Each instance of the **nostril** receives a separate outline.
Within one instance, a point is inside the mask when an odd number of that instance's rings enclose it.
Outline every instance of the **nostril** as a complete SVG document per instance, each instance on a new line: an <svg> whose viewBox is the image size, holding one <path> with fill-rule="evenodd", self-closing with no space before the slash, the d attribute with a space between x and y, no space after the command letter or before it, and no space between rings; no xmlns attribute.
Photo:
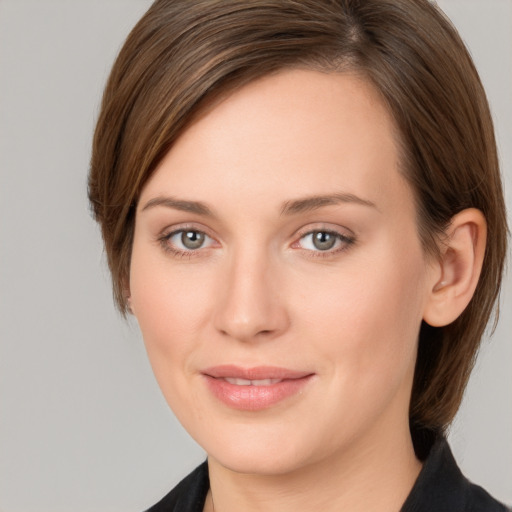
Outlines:
<svg viewBox="0 0 512 512"><path fill-rule="evenodd" d="M288 316L285 305L280 301L278 293L267 282L261 272L248 272L247 264L242 267L236 266L228 280L223 283L219 300L215 304L212 320L215 330L223 336L243 341L271 340L286 330L288 323ZM238 269L238 273L234 271Z"/></svg>

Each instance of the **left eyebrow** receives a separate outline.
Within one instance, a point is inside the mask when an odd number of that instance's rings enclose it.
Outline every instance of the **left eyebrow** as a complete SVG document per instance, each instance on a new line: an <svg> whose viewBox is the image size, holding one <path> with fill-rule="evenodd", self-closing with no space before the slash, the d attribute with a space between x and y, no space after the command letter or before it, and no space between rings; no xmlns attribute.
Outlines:
<svg viewBox="0 0 512 512"><path fill-rule="evenodd" d="M322 207L347 203L352 203L373 208L379 211L376 204L366 199L361 198L353 194L347 193L337 193L329 195L312 196L290 201L286 201L283 205L281 211L281 215L290 215L297 214L318 209Z"/></svg>
<svg viewBox="0 0 512 512"><path fill-rule="evenodd" d="M206 204L201 202L184 200L171 197L156 197L147 202L141 209L142 212L155 207L161 206L173 209L197 214L209 217L213 217L213 214L211 210Z"/></svg>

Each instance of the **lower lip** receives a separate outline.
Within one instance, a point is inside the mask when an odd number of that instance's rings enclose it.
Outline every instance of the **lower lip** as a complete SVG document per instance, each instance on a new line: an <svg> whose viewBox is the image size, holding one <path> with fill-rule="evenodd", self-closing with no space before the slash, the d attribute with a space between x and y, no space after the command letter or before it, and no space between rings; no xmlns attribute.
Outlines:
<svg viewBox="0 0 512 512"><path fill-rule="evenodd" d="M293 379L286 379L274 384L266 386L257 386L251 385L245 386L232 384L222 379L205 375L207 385L215 397L225 404L233 408L246 411L259 411L273 406L295 395L299 395L314 375L308 375L301 378Z"/></svg>

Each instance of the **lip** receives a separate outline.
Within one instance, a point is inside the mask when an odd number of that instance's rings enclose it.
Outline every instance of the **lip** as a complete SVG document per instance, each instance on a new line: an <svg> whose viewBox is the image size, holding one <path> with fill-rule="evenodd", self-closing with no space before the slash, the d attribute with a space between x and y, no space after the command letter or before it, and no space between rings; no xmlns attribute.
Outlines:
<svg viewBox="0 0 512 512"><path fill-rule="evenodd" d="M269 408L300 393L313 377L314 373L307 371L299 371L279 367L263 366L248 368L231 365L224 365L207 368L201 372L211 393L222 402L232 408L245 411L256 411ZM249 383L245 381L260 381L255 383ZM234 384L235 380L242 381Z"/></svg>

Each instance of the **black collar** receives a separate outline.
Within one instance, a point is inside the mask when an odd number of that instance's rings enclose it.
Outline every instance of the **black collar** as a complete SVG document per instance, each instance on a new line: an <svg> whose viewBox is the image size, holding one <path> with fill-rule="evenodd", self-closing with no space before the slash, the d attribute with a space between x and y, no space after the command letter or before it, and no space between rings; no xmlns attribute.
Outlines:
<svg viewBox="0 0 512 512"><path fill-rule="evenodd" d="M407 499L402 507L401 512L507 512L507 508L493 499L487 492L480 487L470 483L463 475L457 465L445 437L440 437L433 445L421 471Z"/></svg>
<svg viewBox="0 0 512 512"><path fill-rule="evenodd" d="M439 438L434 444L414 485L400 512L503 512L512 511L495 500L482 488L472 484L463 476L456 463L447 442L444 438ZM183 480L166 496L159 502L146 512L202 512L209 488L208 465L204 462Z"/></svg>

